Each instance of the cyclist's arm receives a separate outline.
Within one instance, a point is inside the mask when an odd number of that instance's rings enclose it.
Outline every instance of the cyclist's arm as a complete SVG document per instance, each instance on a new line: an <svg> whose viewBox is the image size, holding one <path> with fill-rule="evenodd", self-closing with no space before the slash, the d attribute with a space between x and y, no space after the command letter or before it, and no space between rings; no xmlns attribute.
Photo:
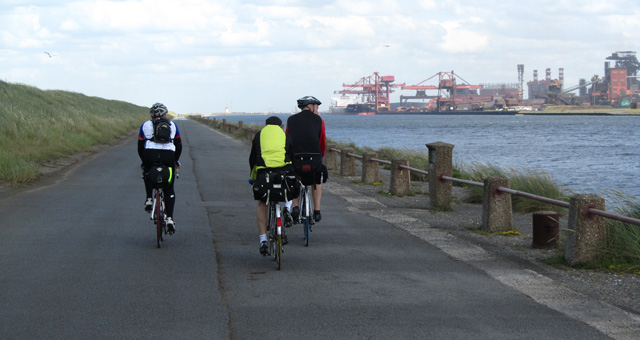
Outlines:
<svg viewBox="0 0 640 340"><path fill-rule="evenodd" d="M285 146L286 160L287 158L290 162L291 161L294 159L293 150L293 144L291 136L287 134L286 137Z"/></svg>
<svg viewBox="0 0 640 340"><path fill-rule="evenodd" d="M320 120L322 121L322 124L319 138L321 153L324 158L326 147L326 137L324 120Z"/></svg>
<svg viewBox="0 0 640 340"><path fill-rule="evenodd" d="M175 128L175 136L173 140L173 143L175 147L175 161L178 162L180 158L182 150L182 146L181 135L179 131L178 127L175 123L171 122L174 124L172 124Z"/></svg>
<svg viewBox="0 0 640 340"><path fill-rule="evenodd" d="M252 145L249 157L249 160L250 170L253 170L254 166L256 165L257 161L258 150L260 149L259 140L260 132L257 132L252 142Z"/></svg>
<svg viewBox="0 0 640 340"><path fill-rule="evenodd" d="M179 135L174 139L175 153L175 158L176 162L178 162L180 158L182 150L182 145L181 138Z"/></svg>
<svg viewBox="0 0 640 340"><path fill-rule="evenodd" d="M145 149L145 145L146 141L145 135L143 129L143 125L141 125L138 136L138 143L137 148L138 154L141 160L143 159L143 153Z"/></svg>

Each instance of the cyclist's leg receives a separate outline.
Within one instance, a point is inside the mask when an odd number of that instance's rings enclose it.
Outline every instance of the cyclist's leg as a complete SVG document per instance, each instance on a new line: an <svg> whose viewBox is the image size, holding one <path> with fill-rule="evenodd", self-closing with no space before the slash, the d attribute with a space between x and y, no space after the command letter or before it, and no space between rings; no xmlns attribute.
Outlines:
<svg viewBox="0 0 640 340"><path fill-rule="evenodd" d="M260 253L264 256L268 255L268 247L267 228L268 210L267 212L268 207L263 201L259 200L258 201L256 217L257 215L257 222L259 231L260 247Z"/></svg>
<svg viewBox="0 0 640 340"><path fill-rule="evenodd" d="M315 173L314 180L314 184L312 188L313 204L313 217L316 222L319 222L321 219L320 209L321 205L322 187L322 173Z"/></svg>
<svg viewBox="0 0 640 340"><path fill-rule="evenodd" d="M322 190L322 184L316 184L313 188L312 192L313 200L313 204L314 210L315 210L319 211L320 209Z"/></svg>
<svg viewBox="0 0 640 340"><path fill-rule="evenodd" d="M267 228L267 205L263 202L260 200L258 200L257 211L257 222L258 226L259 234L261 237L261 242L262 240L262 234L263 236L264 234L266 238Z"/></svg>
<svg viewBox="0 0 640 340"><path fill-rule="evenodd" d="M172 171L172 177L170 182L166 184L164 188L165 202L165 208L167 217L171 217L173 220L173 216L175 204L175 193L174 189L175 175L175 171Z"/></svg>

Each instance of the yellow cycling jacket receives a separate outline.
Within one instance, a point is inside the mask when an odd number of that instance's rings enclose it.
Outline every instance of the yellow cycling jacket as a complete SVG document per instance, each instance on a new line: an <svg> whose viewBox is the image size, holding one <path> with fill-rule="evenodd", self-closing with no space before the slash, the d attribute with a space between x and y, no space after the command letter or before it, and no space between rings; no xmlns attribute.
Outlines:
<svg viewBox="0 0 640 340"><path fill-rule="evenodd" d="M279 125L266 125L253 140L250 158L250 164L252 168L251 173L251 179L255 181L258 170L266 168L280 168L285 166L291 164L290 155L291 142L288 136Z"/></svg>

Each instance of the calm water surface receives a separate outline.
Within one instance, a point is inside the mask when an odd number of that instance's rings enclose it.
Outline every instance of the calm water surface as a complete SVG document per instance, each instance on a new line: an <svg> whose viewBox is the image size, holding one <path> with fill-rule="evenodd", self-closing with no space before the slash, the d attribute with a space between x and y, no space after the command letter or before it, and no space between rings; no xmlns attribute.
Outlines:
<svg viewBox="0 0 640 340"><path fill-rule="evenodd" d="M468 115L397 115L351 116L322 115L326 125L327 137L338 142L353 142L358 146L368 146L375 149L384 146L401 149L409 149L427 152L425 144L440 141L454 145L453 156L455 165L468 165L475 162L493 164L505 168L543 170L564 186L578 193L593 193L602 195L605 190L615 189L640 198L640 117L634 116L526 116ZM250 124L263 124L267 116L226 116L227 121L243 121ZM285 121L288 116L278 115Z"/></svg>

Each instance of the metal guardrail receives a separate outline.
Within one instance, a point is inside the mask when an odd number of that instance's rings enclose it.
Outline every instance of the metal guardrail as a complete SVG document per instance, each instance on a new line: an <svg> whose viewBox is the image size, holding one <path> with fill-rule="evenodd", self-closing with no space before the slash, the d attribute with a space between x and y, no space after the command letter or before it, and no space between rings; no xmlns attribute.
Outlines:
<svg viewBox="0 0 640 340"><path fill-rule="evenodd" d="M498 191L539 201L566 208L570 208L570 203L541 196L525 192L503 187L497 187ZM628 223L640 226L640 219L636 219L631 217L612 213L594 208L589 208L584 213L588 215L595 215ZM439 176L441 181L449 180L450 181L480 187L484 187L484 183L461 179L444 175L444 174ZM403 165L397 167L418 173L428 175L428 172L423 170ZM373 158L369 159L382 164L393 165L390 161ZM363 156L351 153L347 153L346 156L361 159L363 159ZM334 148L330 148L330 151L342 152L342 150Z"/></svg>

